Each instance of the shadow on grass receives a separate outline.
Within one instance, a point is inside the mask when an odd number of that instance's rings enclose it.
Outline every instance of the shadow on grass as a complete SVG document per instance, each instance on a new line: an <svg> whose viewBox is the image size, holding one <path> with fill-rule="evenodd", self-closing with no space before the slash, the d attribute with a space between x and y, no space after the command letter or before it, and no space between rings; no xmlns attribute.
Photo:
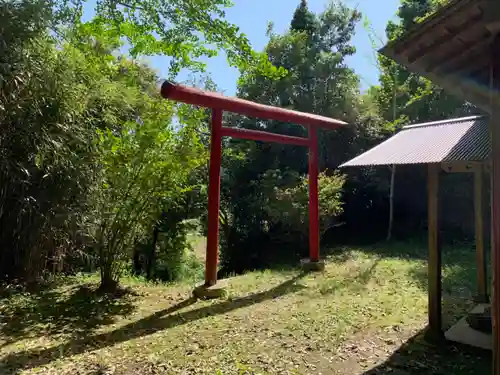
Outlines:
<svg viewBox="0 0 500 375"><path fill-rule="evenodd" d="M295 283L308 273L302 272L289 280L271 289L244 297L238 298L180 313L176 312L195 303L195 299L191 298L169 308L155 313L138 321L126 325L114 331L101 334L96 334L71 340L59 345L47 348L34 349L10 354L1 359L3 373L15 374L23 370L48 364L54 360L104 348L136 338L150 335L154 333L208 317L227 313L231 311L249 306L296 292L306 287Z"/></svg>
<svg viewBox="0 0 500 375"><path fill-rule="evenodd" d="M394 258L414 260L427 260L428 254L426 241L422 239L417 238L415 239L409 239L406 241L398 241L394 240L390 241L383 241L370 244L366 244L354 246L350 245L339 245L322 249L323 255L325 256L342 257L349 257L350 252L353 250L358 250L368 254L370 254L384 258Z"/></svg>
<svg viewBox="0 0 500 375"><path fill-rule="evenodd" d="M68 285L70 282L68 278L62 277L58 277L56 278L52 278L48 280L38 280L37 282L27 283L19 282L15 280L9 283L1 282L0 285L0 303L13 297L21 295L35 295L43 293L57 288L61 286Z"/></svg>
<svg viewBox="0 0 500 375"><path fill-rule="evenodd" d="M338 290L349 287L353 292L358 292L365 288L368 283L371 279L376 268L380 261L381 260L377 258L369 265L366 268L359 270L359 272L354 275L349 276L340 280L334 279L331 281L327 281L319 290L321 294L335 294Z"/></svg>
<svg viewBox="0 0 500 375"><path fill-rule="evenodd" d="M474 305L473 299L477 292L475 249L473 244L467 243L455 243L444 246L442 250L442 307L444 328L449 327L471 310ZM386 259L396 259L407 260L413 264L409 270L409 275L421 289L427 292L428 286L427 244L420 240L401 242L395 241L379 243L355 248L342 246L330 249L325 253L333 262L343 263L353 258L353 250L367 254L379 261ZM374 270L367 269L367 277ZM353 280L345 280L350 283Z"/></svg>
<svg viewBox="0 0 500 375"><path fill-rule="evenodd" d="M435 375L462 375L491 374L491 352L455 344L448 342L444 342L437 345L431 345L424 340L425 331L421 331L405 343L397 350L382 364L365 372L363 375L420 375L424 374Z"/></svg>
<svg viewBox="0 0 500 375"><path fill-rule="evenodd" d="M428 257L428 247L426 239L416 238L403 241L384 241L371 244L367 244L359 246L351 246L345 245L329 247L321 250L324 256L332 256L337 257L348 256L353 249L357 249L365 253L379 256L385 258L395 258L413 260L427 261ZM457 242L443 245L443 264L451 266L455 265L474 266L475 256L474 244L470 243L463 243Z"/></svg>
<svg viewBox="0 0 500 375"><path fill-rule="evenodd" d="M442 301L443 321L445 328L450 326L472 309L474 305L474 297L477 293L475 253L474 247L466 244L457 244L457 245L444 247L442 251ZM412 270L411 275L422 289L427 290L428 286L428 271L426 260L421 266L416 267Z"/></svg>
<svg viewBox="0 0 500 375"><path fill-rule="evenodd" d="M411 375L418 374L449 375L484 374L491 373L491 352L481 350L448 342L441 343L435 346L426 342L424 338L425 330L413 337L392 354L390 358L382 364L364 373L363 375L389 374L394 375ZM467 312L471 309L474 304L472 298L476 291L476 275L475 250L472 244L456 243L444 246L442 250L442 309L443 321L445 329L453 324ZM370 246L363 246L360 251L382 258L396 258L417 261L410 274L422 290L428 290L428 274L427 263L428 255L426 243L421 241L400 242L382 243Z"/></svg>
<svg viewBox="0 0 500 375"><path fill-rule="evenodd" d="M465 243L457 243L444 246L442 250L442 281L443 295L447 294L462 298L472 298L476 291L476 272L475 249L473 244ZM404 242L383 242L372 245L359 247L355 249L367 254L374 255L377 259L394 258L411 261L415 261L415 266L411 273L411 275L422 289L427 290L428 284L428 276L427 261L428 257L427 244L419 240ZM347 247L336 247L326 251L325 254L336 262L344 262L352 257L350 252L354 249Z"/></svg>
<svg viewBox="0 0 500 375"><path fill-rule="evenodd" d="M6 298L0 301L0 332L5 341L2 347L23 338L36 336L41 334L45 335L64 334L79 337L88 335L101 326L113 323L116 317L130 314L134 309L132 293L126 290L121 290L114 294L97 293L94 286L90 285L52 289L46 288L39 289L36 293L10 293L10 298Z"/></svg>

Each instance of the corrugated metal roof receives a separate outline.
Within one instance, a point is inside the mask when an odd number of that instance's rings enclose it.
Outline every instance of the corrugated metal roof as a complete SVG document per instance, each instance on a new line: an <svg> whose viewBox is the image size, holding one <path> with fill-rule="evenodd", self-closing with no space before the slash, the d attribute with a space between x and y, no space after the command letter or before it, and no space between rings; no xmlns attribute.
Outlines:
<svg viewBox="0 0 500 375"><path fill-rule="evenodd" d="M489 156L491 148L490 137L488 127L488 118L484 116L474 116L406 126L392 137L366 152L343 164L339 167L403 164L417 164L438 163L446 161L483 161Z"/></svg>

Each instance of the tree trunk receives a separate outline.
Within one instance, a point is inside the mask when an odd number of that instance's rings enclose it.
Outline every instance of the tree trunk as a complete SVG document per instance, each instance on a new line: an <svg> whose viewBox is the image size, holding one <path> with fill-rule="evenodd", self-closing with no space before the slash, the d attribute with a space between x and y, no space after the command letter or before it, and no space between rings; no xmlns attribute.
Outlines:
<svg viewBox="0 0 500 375"><path fill-rule="evenodd" d="M389 213L388 228L386 240L390 240L392 236L393 221L394 201L394 186L396 170L396 165L392 165L391 172L390 188L389 197Z"/></svg>
<svg viewBox="0 0 500 375"><path fill-rule="evenodd" d="M139 276L142 272L142 266L140 260L140 249L138 245L136 244L133 251L133 256L132 260L133 264L133 269L134 275Z"/></svg>
<svg viewBox="0 0 500 375"><path fill-rule="evenodd" d="M100 285L98 289L101 292L113 292L117 290L118 286L118 281L113 278L112 273L111 267L107 267L102 270L101 271L101 281Z"/></svg>
<svg viewBox="0 0 500 375"><path fill-rule="evenodd" d="M156 255L156 247L158 238L159 230L159 224L156 224L154 230L153 235L153 239L149 255L147 264L146 277L149 280L151 280L153 276L154 272Z"/></svg>
<svg viewBox="0 0 500 375"><path fill-rule="evenodd" d="M390 240L392 236L393 220L393 213L394 209L393 205L394 189L394 185L396 170L396 165L393 164L391 170L391 175L389 197L389 215L388 228L386 240ZM392 120L395 124L397 114L396 95L397 91L397 71L395 71L393 78L393 93Z"/></svg>

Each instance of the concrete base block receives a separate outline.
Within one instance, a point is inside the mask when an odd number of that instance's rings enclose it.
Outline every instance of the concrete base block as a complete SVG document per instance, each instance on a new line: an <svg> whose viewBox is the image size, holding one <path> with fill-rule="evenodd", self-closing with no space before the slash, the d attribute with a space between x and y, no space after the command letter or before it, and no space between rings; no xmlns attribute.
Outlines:
<svg viewBox="0 0 500 375"><path fill-rule="evenodd" d="M428 326L424 333L424 338L427 343L434 345L440 345L445 343L446 339L443 331L437 331L430 329Z"/></svg>
<svg viewBox="0 0 500 375"><path fill-rule="evenodd" d="M477 295L473 297L473 299L474 303L479 304L487 304L491 301L490 300L488 295Z"/></svg>
<svg viewBox="0 0 500 375"><path fill-rule="evenodd" d="M325 267L325 262L324 260L312 261L309 259L302 259L301 262L301 266L303 270L308 271L324 271Z"/></svg>
<svg viewBox="0 0 500 375"><path fill-rule="evenodd" d="M465 317L464 317L449 329L445 334L447 340L487 350L492 350L493 346L493 336L490 334L478 331L470 327ZM485 309L489 308L490 304L481 304L474 307L471 311L473 313L483 313Z"/></svg>
<svg viewBox="0 0 500 375"><path fill-rule="evenodd" d="M197 287L193 290L193 295L195 298L204 299L223 299L227 297L227 290L219 285L209 286L203 284Z"/></svg>

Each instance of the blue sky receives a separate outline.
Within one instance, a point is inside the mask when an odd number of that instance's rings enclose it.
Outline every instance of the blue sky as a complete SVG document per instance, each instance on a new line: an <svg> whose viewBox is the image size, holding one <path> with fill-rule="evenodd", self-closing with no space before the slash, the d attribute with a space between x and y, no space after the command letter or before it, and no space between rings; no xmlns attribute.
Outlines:
<svg viewBox="0 0 500 375"><path fill-rule="evenodd" d="M289 26L293 13L300 1L296 0L232 0L236 4L227 10L226 14L229 21L239 26L241 31L247 36L255 50L262 51L267 42L266 31L268 22L273 21L274 29L277 33L285 31ZM378 82L378 71L376 67L372 46L367 31L361 22L358 26L353 42L357 52L354 56L350 57L348 63L361 78L362 89ZM385 34L385 27L389 19L393 19L399 4L400 0L343 0L346 4L361 11L364 17L368 19L377 38L383 38ZM238 77L238 71L228 66L224 54L207 61L208 70L219 89L229 95L234 95L236 88L236 81ZM168 68L168 57L150 57L146 58L162 77L167 76ZM309 8L315 12L321 12L328 0L308 0ZM182 73L178 80L181 81L187 78ZM91 7L96 3L90 0L87 7Z"/></svg>

